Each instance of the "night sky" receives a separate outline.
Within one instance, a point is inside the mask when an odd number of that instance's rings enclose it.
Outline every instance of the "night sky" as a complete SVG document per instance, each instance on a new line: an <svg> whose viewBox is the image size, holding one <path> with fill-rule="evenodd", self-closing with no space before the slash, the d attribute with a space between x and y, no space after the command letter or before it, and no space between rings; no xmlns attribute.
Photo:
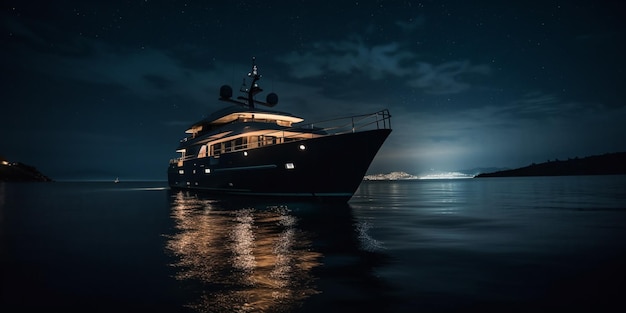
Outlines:
<svg viewBox="0 0 626 313"><path fill-rule="evenodd" d="M34 166L55 180L92 179L144 179L165 180L168 163L189 124L228 104L217 101L220 85L229 84L237 91L255 56L263 78L259 83L266 92L276 92L281 99L275 109L303 116L309 123L323 118L390 109L394 130L370 167L369 174L403 171L413 174L487 167L518 167L550 160L626 151L626 10L621 1L146 1L4 1L1 5L1 71L0 156Z"/></svg>

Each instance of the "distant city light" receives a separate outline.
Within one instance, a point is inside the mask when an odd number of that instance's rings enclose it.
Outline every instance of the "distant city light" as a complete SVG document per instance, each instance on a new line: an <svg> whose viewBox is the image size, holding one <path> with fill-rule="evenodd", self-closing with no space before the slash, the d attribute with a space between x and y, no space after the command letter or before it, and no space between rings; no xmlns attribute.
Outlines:
<svg viewBox="0 0 626 313"><path fill-rule="evenodd" d="M473 178L474 175L457 172L443 172L431 173L423 175L418 176L409 174L405 172L390 172L392 173L384 174L367 175L363 178L366 180L424 180L447 179L460 179Z"/></svg>
<svg viewBox="0 0 626 313"><path fill-rule="evenodd" d="M419 179L459 179L472 178L475 176L457 172L443 172L441 173L436 173L424 175L419 177Z"/></svg>

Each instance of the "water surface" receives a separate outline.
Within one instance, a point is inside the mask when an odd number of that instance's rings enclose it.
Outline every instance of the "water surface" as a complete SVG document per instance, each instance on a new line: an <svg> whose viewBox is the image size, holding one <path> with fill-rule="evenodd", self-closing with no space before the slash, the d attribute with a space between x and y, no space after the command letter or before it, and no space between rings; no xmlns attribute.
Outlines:
<svg viewBox="0 0 626 313"><path fill-rule="evenodd" d="M348 204L331 204L252 199L220 199L198 193L169 191L164 182L104 183L0 183L0 211L1 311L78 309L85 311L205 312L314 312L325 311L447 312L468 311L550 311L568 309L604 310L614 304L624 309L626 245L626 176L580 176L572 177L502 178L387 182L365 181Z"/></svg>

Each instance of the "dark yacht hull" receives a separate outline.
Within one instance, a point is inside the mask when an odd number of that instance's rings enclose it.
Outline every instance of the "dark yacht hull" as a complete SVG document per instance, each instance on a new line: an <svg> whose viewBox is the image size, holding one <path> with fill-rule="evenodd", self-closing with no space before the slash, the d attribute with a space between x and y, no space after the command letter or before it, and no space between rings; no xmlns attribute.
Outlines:
<svg viewBox="0 0 626 313"><path fill-rule="evenodd" d="M168 169L168 179L170 187L174 189L189 189L223 195L235 195L281 197L329 201L348 201L359 186L368 168L379 149L390 133L392 129L377 129L367 131L329 136L268 146L247 150L247 155L240 151L222 154L218 158L210 157L188 160L182 164L172 163ZM299 146L304 145L304 150Z"/></svg>

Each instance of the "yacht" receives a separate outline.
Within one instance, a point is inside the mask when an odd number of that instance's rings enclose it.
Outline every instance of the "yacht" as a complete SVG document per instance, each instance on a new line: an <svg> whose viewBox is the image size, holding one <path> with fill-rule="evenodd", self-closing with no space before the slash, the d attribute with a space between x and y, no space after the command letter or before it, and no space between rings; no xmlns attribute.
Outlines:
<svg viewBox="0 0 626 313"><path fill-rule="evenodd" d="M186 137L181 140L177 149L178 157L170 160L168 170L168 181L170 188L195 190L222 195L284 197L320 201L347 202L358 188L372 161L391 131L391 115L387 109L367 114L334 118L313 123L305 123L303 118L272 109L278 102L278 96L274 93L267 94L265 101L256 100L256 95L263 92L258 83L261 78L253 57L252 68L240 89L243 95L233 99L233 89L227 85L221 86L219 98L226 106L190 126L186 131Z"/></svg>

